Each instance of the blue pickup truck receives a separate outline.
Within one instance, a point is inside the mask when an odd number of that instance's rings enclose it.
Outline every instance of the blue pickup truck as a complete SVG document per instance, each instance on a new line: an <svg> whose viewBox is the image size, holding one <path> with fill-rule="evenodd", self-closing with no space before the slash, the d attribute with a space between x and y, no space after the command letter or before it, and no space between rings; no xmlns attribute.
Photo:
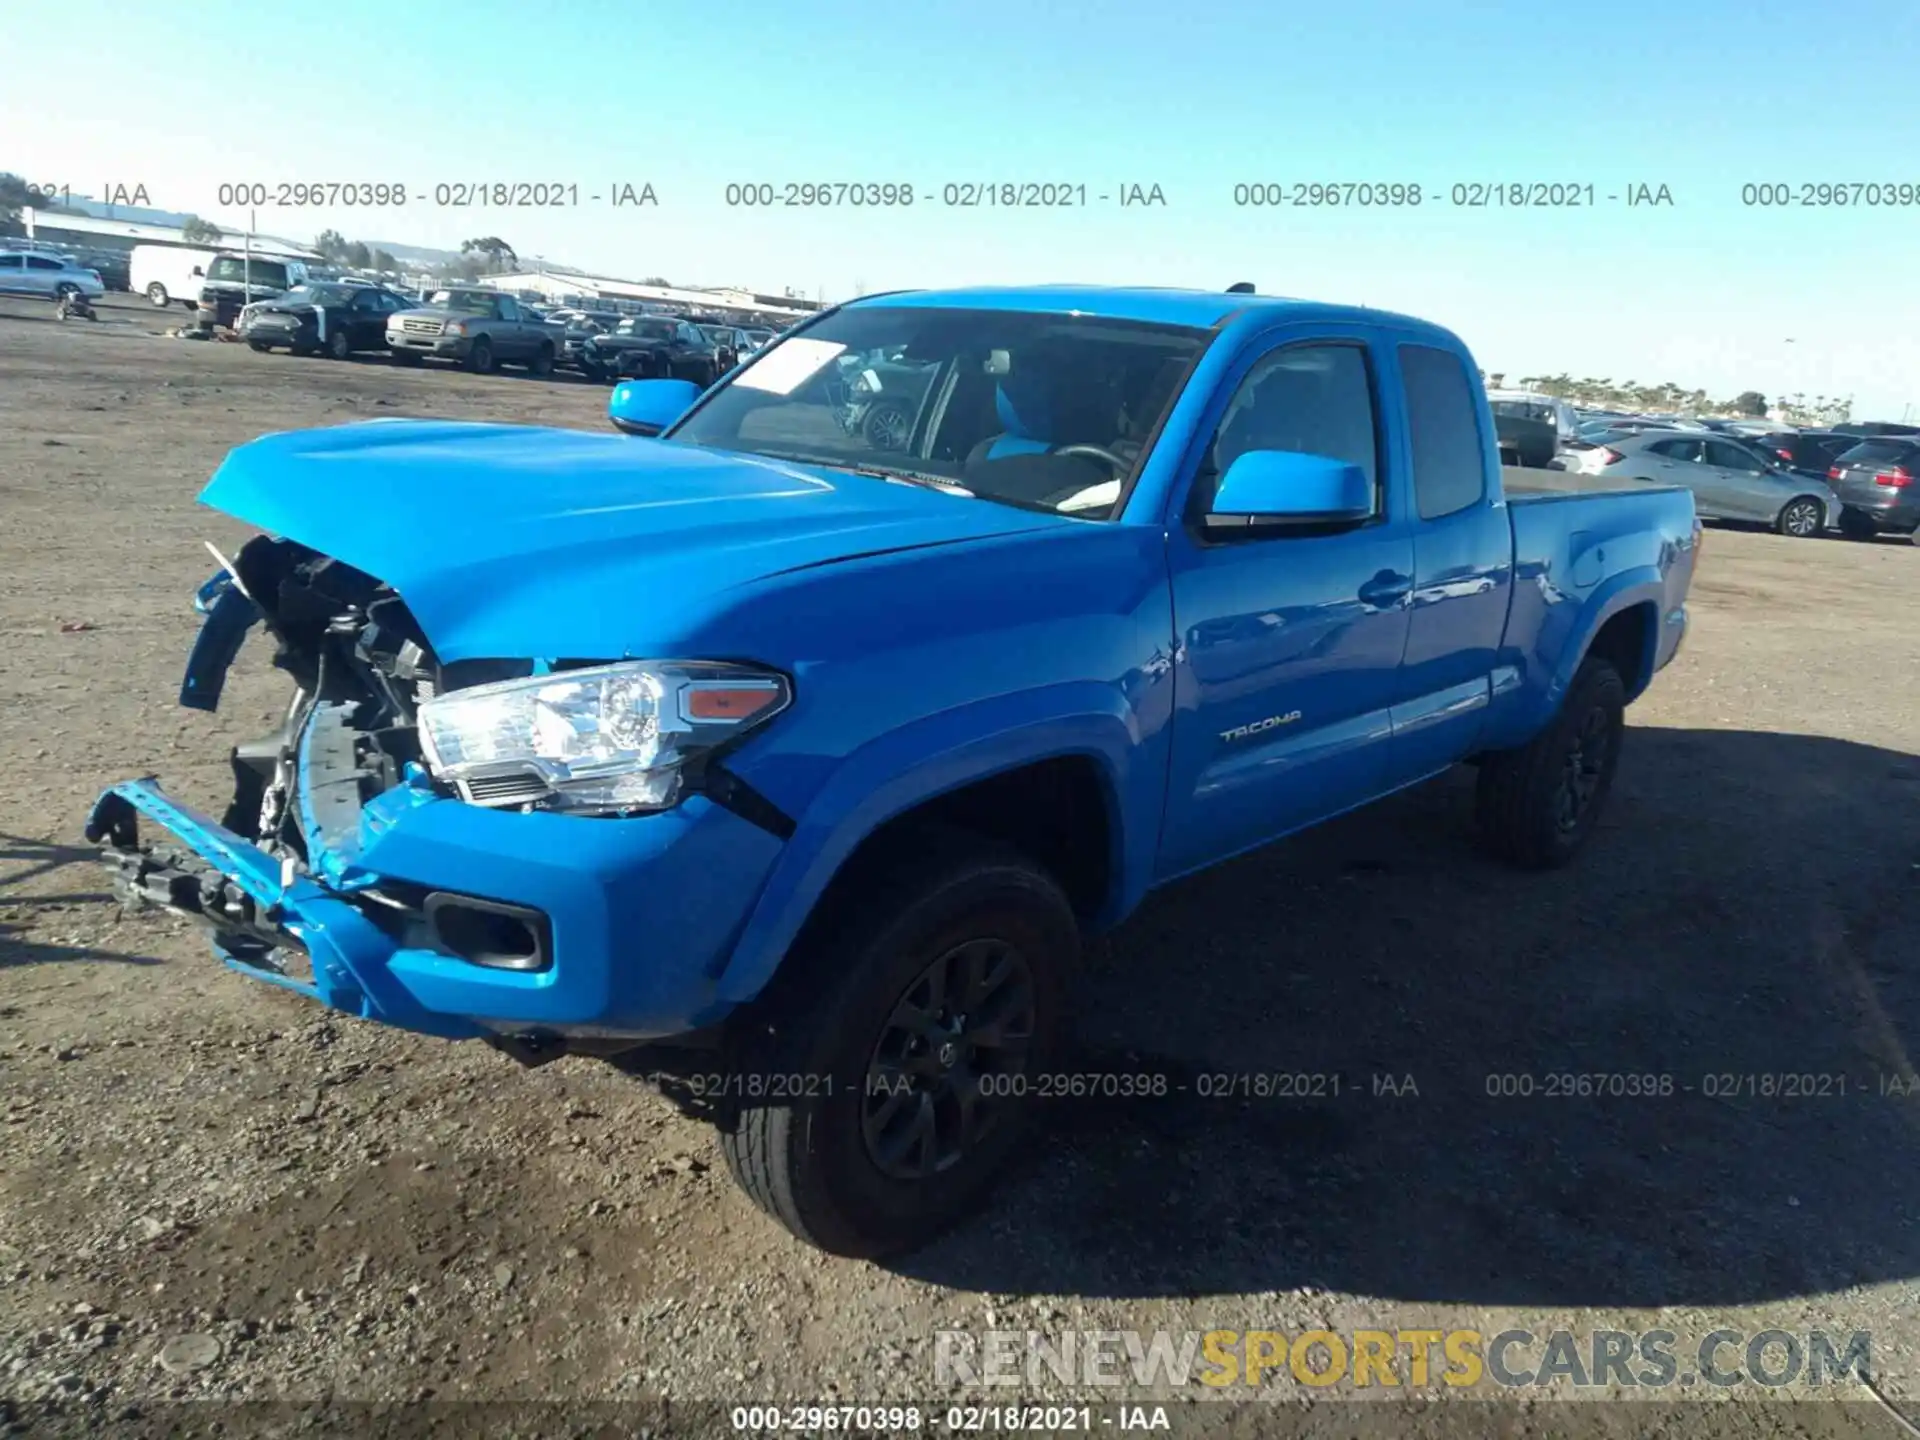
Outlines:
<svg viewBox="0 0 1920 1440"><path fill-rule="evenodd" d="M108 788L87 820L125 895L201 919L226 963L357 1016L437 1036L485 1039L518 1059L676 1053L724 1080L712 1108L733 1173L757 1203L810 1243L866 1256L914 1246L979 1202L1064 1062L1063 1012L1088 943L1164 884L1467 762L1477 766L1477 826L1492 853L1525 868L1564 864L1592 834L1622 750L1624 712L1680 647L1700 531L1686 490L1505 494L1492 415L1468 349L1446 329L1389 313L1235 293L1050 287L873 296L820 313L703 393L679 380L632 381L615 390L610 417L640 439L546 428L394 419L265 436L232 452L201 498L260 531L207 582L180 702L210 711L248 633L263 627L293 693L281 727L232 751L234 798L218 821L141 779ZM877 353L920 367L909 418L883 441L843 424L842 356Z"/></svg>

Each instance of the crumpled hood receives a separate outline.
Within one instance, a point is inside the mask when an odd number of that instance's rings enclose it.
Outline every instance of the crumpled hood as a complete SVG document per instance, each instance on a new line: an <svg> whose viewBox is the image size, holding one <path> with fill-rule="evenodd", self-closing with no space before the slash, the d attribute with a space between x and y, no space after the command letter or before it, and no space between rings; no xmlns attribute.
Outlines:
<svg viewBox="0 0 1920 1440"><path fill-rule="evenodd" d="M443 660L545 658L609 659L647 653L703 630L718 614L749 599L746 589L783 573L874 553L1008 535L1081 522L903 484L669 442L540 427L395 419L268 435L232 451L201 494L202 502L274 535L296 541L386 582L398 591Z"/></svg>

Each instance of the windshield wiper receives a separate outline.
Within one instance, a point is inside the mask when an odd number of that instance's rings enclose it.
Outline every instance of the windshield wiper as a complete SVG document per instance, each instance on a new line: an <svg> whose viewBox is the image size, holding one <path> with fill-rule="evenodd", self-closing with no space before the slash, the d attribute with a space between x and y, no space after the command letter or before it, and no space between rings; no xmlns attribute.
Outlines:
<svg viewBox="0 0 1920 1440"><path fill-rule="evenodd" d="M975 498L979 495L956 480L928 473L881 466L838 457L762 451L770 458L790 460L798 463L818 465L865 477L907 483Z"/></svg>

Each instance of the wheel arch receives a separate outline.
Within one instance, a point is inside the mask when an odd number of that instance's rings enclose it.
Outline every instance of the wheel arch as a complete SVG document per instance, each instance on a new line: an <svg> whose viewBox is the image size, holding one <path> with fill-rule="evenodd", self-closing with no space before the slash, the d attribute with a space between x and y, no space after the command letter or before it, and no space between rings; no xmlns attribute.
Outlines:
<svg viewBox="0 0 1920 1440"><path fill-rule="evenodd" d="M718 977L718 996L731 1005L751 1001L768 985L812 918L826 912L830 897L858 884L867 867L894 853L922 825L970 831L1020 850L1049 871L1067 892L1083 925L1096 932L1118 922L1147 888L1158 825L1128 824L1130 784L1140 774L1137 742L1123 717L1113 713L1062 717L952 745L903 767L881 755L851 758L806 811Z"/></svg>

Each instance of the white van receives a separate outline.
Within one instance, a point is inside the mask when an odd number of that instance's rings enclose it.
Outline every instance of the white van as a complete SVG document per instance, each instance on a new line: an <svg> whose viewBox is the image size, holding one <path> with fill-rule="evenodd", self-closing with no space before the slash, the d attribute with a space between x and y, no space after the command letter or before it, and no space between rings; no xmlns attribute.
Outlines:
<svg viewBox="0 0 1920 1440"><path fill-rule="evenodd" d="M208 269L219 251L162 245L139 245L132 248L129 259L129 279L131 292L144 295L157 307L164 307L175 301L190 308L197 306Z"/></svg>

